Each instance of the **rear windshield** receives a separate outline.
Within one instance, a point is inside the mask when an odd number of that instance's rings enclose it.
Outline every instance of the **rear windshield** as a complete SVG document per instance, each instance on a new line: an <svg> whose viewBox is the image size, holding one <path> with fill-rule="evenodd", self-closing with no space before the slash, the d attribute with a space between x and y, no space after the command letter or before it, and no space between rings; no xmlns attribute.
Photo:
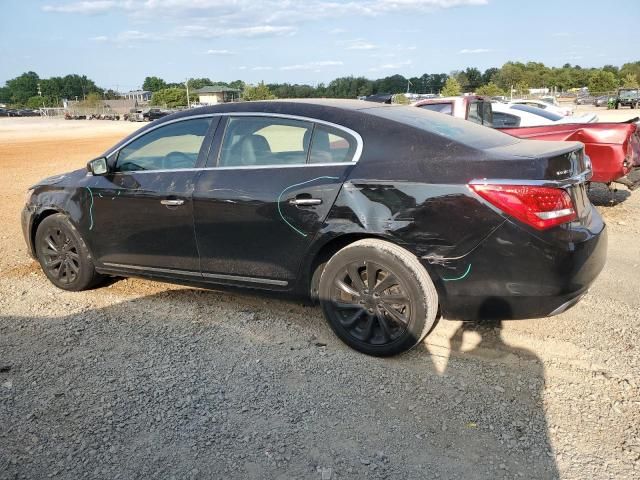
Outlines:
<svg viewBox="0 0 640 480"><path fill-rule="evenodd" d="M511 105L511 109L524 111L533 114L540 116L553 121L561 120L563 117L555 113L539 108L526 105L518 104Z"/></svg>
<svg viewBox="0 0 640 480"><path fill-rule="evenodd" d="M402 123L421 130L444 137L473 148L480 149L490 148L518 143L519 139L496 130L461 119L424 110L420 108L399 106L391 106L367 109L366 112L383 118Z"/></svg>

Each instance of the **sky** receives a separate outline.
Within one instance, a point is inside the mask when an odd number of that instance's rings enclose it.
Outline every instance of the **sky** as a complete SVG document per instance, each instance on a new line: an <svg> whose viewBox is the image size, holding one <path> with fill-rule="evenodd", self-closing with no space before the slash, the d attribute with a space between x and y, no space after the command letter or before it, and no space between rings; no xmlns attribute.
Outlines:
<svg viewBox="0 0 640 480"><path fill-rule="evenodd" d="M2 0L2 20L0 28L0 84L26 71L34 71L44 78L72 73L85 74L102 87L123 91L140 88L146 76L158 76L172 83L192 77L208 77L216 81L280 82L316 84L349 75L379 78L390 75L419 76L425 73L445 73L471 66L482 70L509 61L539 61L553 67L568 63L592 67L640 60L637 36L640 13L640 0L610 0L605 3L593 0L301 0Z"/></svg>

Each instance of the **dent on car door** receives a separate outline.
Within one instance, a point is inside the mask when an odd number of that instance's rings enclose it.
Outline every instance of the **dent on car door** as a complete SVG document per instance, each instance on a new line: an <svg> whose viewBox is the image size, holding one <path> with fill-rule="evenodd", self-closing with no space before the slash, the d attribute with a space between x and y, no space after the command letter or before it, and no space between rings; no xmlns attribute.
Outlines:
<svg viewBox="0 0 640 480"><path fill-rule="evenodd" d="M272 288L287 288L295 278L302 259L310 242L321 227L339 191L345 176L362 145L358 135L320 122L274 116L245 116L230 116L218 141L220 147L210 159L213 168L204 170L199 176L194 194L195 227L203 275L215 281L236 282Z"/></svg>
<svg viewBox="0 0 640 480"><path fill-rule="evenodd" d="M199 276L199 265L193 225L192 195L197 167L204 162L210 142L213 118L209 117L169 122L145 133L120 149L110 157L111 169L107 175L94 177L92 186L88 189L91 196L90 208L90 244L98 262L108 268L134 268L139 267L187 271Z"/></svg>

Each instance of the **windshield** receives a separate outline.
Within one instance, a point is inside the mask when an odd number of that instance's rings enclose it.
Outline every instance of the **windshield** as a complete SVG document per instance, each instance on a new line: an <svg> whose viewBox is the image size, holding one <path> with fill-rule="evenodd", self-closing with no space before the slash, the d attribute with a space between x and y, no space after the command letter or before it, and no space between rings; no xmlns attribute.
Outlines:
<svg viewBox="0 0 640 480"><path fill-rule="evenodd" d="M540 116L552 121L557 121L562 119L563 117L555 113L539 108L526 105L516 104L511 106L511 109L524 111L532 114Z"/></svg>
<svg viewBox="0 0 640 480"><path fill-rule="evenodd" d="M448 138L456 142L478 149L484 149L513 144L519 142L519 139L485 126L481 126L469 121L413 107L392 106L367 109L368 113L417 128L430 133Z"/></svg>
<svg viewBox="0 0 640 480"><path fill-rule="evenodd" d="M620 90L619 93L620 98L634 98L638 96L638 90L636 89L633 89L629 90Z"/></svg>

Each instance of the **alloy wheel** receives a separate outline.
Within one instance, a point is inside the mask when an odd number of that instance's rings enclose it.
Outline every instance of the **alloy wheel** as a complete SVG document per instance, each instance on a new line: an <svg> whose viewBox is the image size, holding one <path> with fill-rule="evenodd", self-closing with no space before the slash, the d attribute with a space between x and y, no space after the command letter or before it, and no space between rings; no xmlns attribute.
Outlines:
<svg viewBox="0 0 640 480"><path fill-rule="evenodd" d="M396 274L389 269L371 261L349 263L339 276L335 278L332 288L332 297L330 303L331 313L345 330L357 341L372 345L383 345L391 343L403 335L409 324L411 317L411 301L406 287Z"/></svg>
<svg viewBox="0 0 640 480"><path fill-rule="evenodd" d="M80 270L80 257L78 251L78 247L73 239L63 228L50 227L42 238L40 250L43 266L52 277L63 283L69 285L77 280Z"/></svg>

